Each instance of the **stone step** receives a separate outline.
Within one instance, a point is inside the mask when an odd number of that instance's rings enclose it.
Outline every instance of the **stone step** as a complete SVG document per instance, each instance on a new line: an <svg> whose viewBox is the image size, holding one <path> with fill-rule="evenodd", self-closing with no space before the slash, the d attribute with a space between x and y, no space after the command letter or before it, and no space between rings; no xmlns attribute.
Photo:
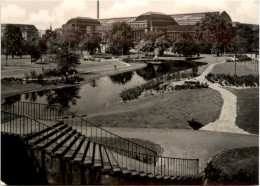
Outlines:
<svg viewBox="0 0 260 186"><path fill-rule="evenodd" d="M76 147L76 149L73 154L71 158L71 160L75 160L74 159L77 155L81 148L86 138L84 135L83 137L79 139L80 141L80 142Z"/></svg>
<svg viewBox="0 0 260 186"><path fill-rule="evenodd" d="M45 149L51 146L51 145L55 145L55 147L58 142L58 140L61 140L65 134L73 130L72 129L72 128L67 126L67 127L63 129L65 131L61 131L56 134L57 135L52 136L46 140L36 145L37 146L41 148L47 150Z"/></svg>
<svg viewBox="0 0 260 186"><path fill-rule="evenodd" d="M52 145L45 149L48 152L54 153L63 146L64 148L66 147L66 143L74 136L72 135L76 135L76 130L71 130L60 139L62 140L58 140L57 143Z"/></svg>
<svg viewBox="0 0 260 186"><path fill-rule="evenodd" d="M53 125L52 126L42 130L26 137L26 138L23 140L28 141L33 138L35 138L35 137L40 135L48 131L54 129L52 128L56 128L65 123L62 121L60 122L59 122Z"/></svg>
<svg viewBox="0 0 260 186"><path fill-rule="evenodd" d="M56 128L58 129L54 128L44 133L39 136L37 136L34 138L29 140L28 143L32 145L36 145L40 143L49 138L57 133L61 130L62 130L68 126L65 124L62 125L58 128Z"/></svg>
<svg viewBox="0 0 260 186"><path fill-rule="evenodd" d="M74 152L71 151L71 147L78 141L79 141L80 138L79 138L81 135L79 132L78 135L72 137L74 138L68 145L64 150L60 150L62 149L56 151L55 153L56 155L64 157L70 150L71 154Z"/></svg>

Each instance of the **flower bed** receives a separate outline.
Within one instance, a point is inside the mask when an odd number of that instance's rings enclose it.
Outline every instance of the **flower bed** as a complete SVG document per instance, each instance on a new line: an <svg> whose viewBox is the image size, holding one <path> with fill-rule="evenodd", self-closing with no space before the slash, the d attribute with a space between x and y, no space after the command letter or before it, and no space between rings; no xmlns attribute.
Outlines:
<svg viewBox="0 0 260 186"><path fill-rule="evenodd" d="M25 75L23 81L26 83L37 83L43 85L57 85L58 83L73 84L84 80L82 77L76 74L77 73L76 71L72 71L67 73L66 76L62 75L59 70L55 69L44 69L43 67L42 72L43 73L37 73L36 71L32 70L31 69L30 73L25 73Z"/></svg>
<svg viewBox="0 0 260 186"><path fill-rule="evenodd" d="M132 100L138 98L142 93L142 92L150 90L156 90L157 92L161 90L161 91L165 91L167 89L170 82L168 82L166 81L172 80L177 81L181 79L179 78L187 78L194 77L194 73L184 73L176 72L178 73L168 74L166 76L162 76L155 79L149 81L141 85L128 89L124 90L120 93L120 97L121 97L123 101ZM176 85L175 87L171 87L172 90L191 89L197 89L204 88L208 88L208 87L207 83L204 84L197 81L196 82L192 81L186 81L185 84L181 85Z"/></svg>
<svg viewBox="0 0 260 186"><path fill-rule="evenodd" d="M222 74L213 74L209 73L206 77L207 80L213 83L218 83L223 86L227 86L246 87L258 87L259 85L259 76L257 75L252 75L234 76Z"/></svg>

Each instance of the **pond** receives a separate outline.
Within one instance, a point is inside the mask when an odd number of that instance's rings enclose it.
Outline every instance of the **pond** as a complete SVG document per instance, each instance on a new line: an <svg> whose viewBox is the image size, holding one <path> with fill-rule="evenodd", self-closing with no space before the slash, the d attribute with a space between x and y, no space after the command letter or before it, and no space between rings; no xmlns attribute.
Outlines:
<svg viewBox="0 0 260 186"><path fill-rule="evenodd" d="M190 68L204 64L202 63L195 63L183 61L174 61L166 63L160 64L155 65L149 64L145 68L135 71L122 73L116 75L108 76L93 80L89 83L81 86L50 90L41 91L28 93L14 96L3 99L5 103L13 103L18 101L31 102L43 103L48 104L59 104L63 106L80 115L86 115L94 112L105 106L107 102L116 96L118 96L121 91L138 85L157 77L167 74L172 73Z"/></svg>

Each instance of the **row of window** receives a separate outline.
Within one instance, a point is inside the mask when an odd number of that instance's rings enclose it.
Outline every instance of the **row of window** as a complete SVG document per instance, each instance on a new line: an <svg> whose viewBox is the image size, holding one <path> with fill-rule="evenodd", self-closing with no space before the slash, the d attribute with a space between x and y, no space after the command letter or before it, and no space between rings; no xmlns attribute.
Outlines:
<svg viewBox="0 0 260 186"><path fill-rule="evenodd" d="M130 25L134 28L135 27L139 28L137 27L146 27L148 25L142 24L132 24Z"/></svg>

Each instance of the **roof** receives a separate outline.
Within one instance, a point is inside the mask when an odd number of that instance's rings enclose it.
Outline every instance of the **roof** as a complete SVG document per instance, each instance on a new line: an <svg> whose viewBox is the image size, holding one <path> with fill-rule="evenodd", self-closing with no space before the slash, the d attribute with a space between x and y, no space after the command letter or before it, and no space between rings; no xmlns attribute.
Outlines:
<svg viewBox="0 0 260 186"><path fill-rule="evenodd" d="M7 25L11 25L19 27L21 30L29 30L29 29L37 31L39 30L34 26L36 25L26 24L11 24L7 23L7 24L2 23L1 26L2 27L6 27Z"/></svg>
<svg viewBox="0 0 260 186"><path fill-rule="evenodd" d="M100 25L100 22L96 19L95 19L88 17L76 17L74 18L70 18L72 19L68 20L66 24L80 24L84 26L88 25L89 26L93 26L91 25L98 26Z"/></svg>
<svg viewBox="0 0 260 186"><path fill-rule="evenodd" d="M115 22L123 21L127 22L131 22L135 20L137 18L135 17L122 17L120 18L113 18L99 19L99 22L102 24L107 24Z"/></svg>
<svg viewBox="0 0 260 186"><path fill-rule="evenodd" d="M208 13L212 14L215 13L220 13L218 12L204 12L190 13L176 14L172 14L168 15L160 12L150 12L152 11L144 13L137 17L128 17L113 18L99 19L100 23L103 24L120 21L132 22L136 20L137 21L139 20L137 19L141 19L145 20L143 18L138 18L138 17L143 16L143 17L146 16L156 17L156 15L159 19L159 16L162 22L161 16L169 16L173 18L175 22L176 22L180 25L194 25L202 19Z"/></svg>
<svg viewBox="0 0 260 186"><path fill-rule="evenodd" d="M177 24L175 20L170 16L169 15L158 12L148 12L144 13L137 17L135 21L150 21L159 23L163 23L169 25L173 25Z"/></svg>
<svg viewBox="0 0 260 186"><path fill-rule="evenodd" d="M198 22L200 22L203 17L206 17L204 16L208 13L212 14L217 13L219 12L202 12L198 13L193 13L177 14L171 14L170 16L180 25L194 25Z"/></svg>
<svg viewBox="0 0 260 186"><path fill-rule="evenodd" d="M140 15L166 15L166 14L159 12L154 12L150 11L142 14Z"/></svg>
<svg viewBox="0 0 260 186"><path fill-rule="evenodd" d="M191 31L193 30L195 26L193 25L168 25L167 30L167 32L186 32Z"/></svg>

